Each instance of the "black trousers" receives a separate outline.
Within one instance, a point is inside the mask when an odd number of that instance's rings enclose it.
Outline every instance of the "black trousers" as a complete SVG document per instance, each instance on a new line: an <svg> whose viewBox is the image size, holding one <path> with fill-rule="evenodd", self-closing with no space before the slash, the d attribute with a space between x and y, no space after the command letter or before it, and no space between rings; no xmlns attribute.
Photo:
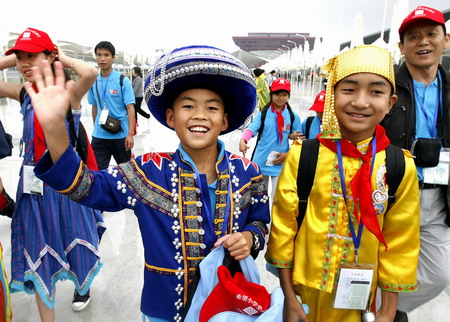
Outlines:
<svg viewBox="0 0 450 322"><path fill-rule="evenodd" d="M92 140L92 147L94 151L99 170L107 169L112 156L113 156L117 164L123 163L129 161L131 157L131 150L126 151L125 146L125 138L119 139L104 139L93 137Z"/></svg>
<svg viewBox="0 0 450 322"><path fill-rule="evenodd" d="M137 97L135 98L136 104L134 104L135 112L135 118L137 121L137 117L138 113L144 117L148 119L150 116L150 114L149 114L142 109L141 106L143 99L143 97Z"/></svg>

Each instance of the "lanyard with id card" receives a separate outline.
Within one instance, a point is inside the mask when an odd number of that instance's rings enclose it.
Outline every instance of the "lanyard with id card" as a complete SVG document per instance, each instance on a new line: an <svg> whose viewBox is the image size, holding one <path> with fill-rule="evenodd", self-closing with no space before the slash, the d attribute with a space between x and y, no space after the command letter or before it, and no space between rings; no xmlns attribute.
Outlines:
<svg viewBox="0 0 450 322"><path fill-rule="evenodd" d="M27 194L43 195L43 181L36 177L33 171L34 167L28 165L24 165L23 168L23 192Z"/></svg>
<svg viewBox="0 0 450 322"><path fill-rule="evenodd" d="M356 233L351 217L349 212L348 216L350 229L354 246L354 263L349 263L341 267L339 273L339 278L334 303L334 308L343 309L348 309L365 310L369 299L374 270L374 264L362 264L358 263L358 254L364 225L361 220L358 229L358 233ZM336 142L338 158L341 187L346 206L347 204L347 198L342 158L342 153L340 141ZM376 152L376 136L372 141L372 157L371 174L373 169Z"/></svg>
<svg viewBox="0 0 450 322"><path fill-rule="evenodd" d="M102 101L103 101L103 105L99 119L99 124L103 125L106 124L107 119L109 114L109 109L107 108L105 100L107 87L108 85L109 77L111 75L107 75L109 76L106 78L106 84L104 85L103 90L102 100L100 100L100 97L98 89L98 81L96 81L95 86L96 84L96 89L97 95L100 105L102 105Z"/></svg>

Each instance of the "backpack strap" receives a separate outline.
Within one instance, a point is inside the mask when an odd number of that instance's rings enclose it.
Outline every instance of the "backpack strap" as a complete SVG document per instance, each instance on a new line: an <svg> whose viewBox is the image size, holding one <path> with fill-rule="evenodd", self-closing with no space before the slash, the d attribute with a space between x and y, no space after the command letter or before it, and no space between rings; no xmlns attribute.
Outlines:
<svg viewBox="0 0 450 322"><path fill-rule="evenodd" d="M316 138L308 140L303 140L302 147L299 161L297 177L297 190L299 201L299 207L297 219L298 229L299 230L306 212L307 204L310 193L312 188L315 175L318 157L319 147L320 143Z"/></svg>
<svg viewBox="0 0 450 322"><path fill-rule="evenodd" d="M98 83L96 78L95 84L91 87L91 89L93 93L93 88L95 87L98 100L99 105L103 105L100 103L102 103L100 97L98 87ZM123 97L123 84L125 76L122 74L120 74L119 80L120 90L121 88L122 99ZM102 106L100 106L100 109L102 109Z"/></svg>
<svg viewBox="0 0 450 322"><path fill-rule="evenodd" d="M77 138L78 136L76 132L75 127L72 111L72 110L70 107L67 113L66 118L68 122L69 126L70 138L70 142L73 147L76 147L77 142Z"/></svg>
<svg viewBox="0 0 450 322"><path fill-rule="evenodd" d="M256 150L256 148L262 135L264 129L265 121L269 107L270 107L270 103L269 102L261 111L262 115L261 116L261 125L257 133L257 140L255 144L255 147L252 154L251 159L252 161ZM290 129L290 134L292 133L293 129L293 125L295 118L293 111L289 104L287 102L287 107L290 117L291 126Z"/></svg>
<svg viewBox="0 0 450 322"><path fill-rule="evenodd" d="M312 122L313 122L314 116L309 116L306 121L305 133L304 134L307 139L309 138L309 135Z"/></svg>
<svg viewBox="0 0 450 322"><path fill-rule="evenodd" d="M295 118L294 114L291 107L290 107L289 103L286 103L287 107L290 117L290 133L288 134L291 134L293 130L293 125Z"/></svg>
<svg viewBox="0 0 450 322"><path fill-rule="evenodd" d="M261 111L261 124L259 129L257 133L257 139L255 145L255 147L252 154L251 159L253 162L253 158L258 144L260 140L264 129L265 121L269 107L270 107L270 103L269 102Z"/></svg>
<svg viewBox="0 0 450 322"><path fill-rule="evenodd" d="M125 76L122 74L120 74L120 78L119 81L122 97L123 100L123 84Z"/></svg>
<svg viewBox="0 0 450 322"><path fill-rule="evenodd" d="M19 94L20 107L21 106L22 106L25 101L25 98L26 90L23 86Z"/></svg>
<svg viewBox="0 0 450 322"><path fill-rule="evenodd" d="M386 182L388 186L388 203L387 210L389 210L392 205L396 200L395 194L403 178L405 171L405 165L404 154L401 148L391 144L386 148Z"/></svg>
<svg viewBox="0 0 450 322"><path fill-rule="evenodd" d="M299 230L305 215L307 206L307 202L311 191L314 180L318 157L319 147L319 141L316 139L303 140L301 153L299 161L297 179L297 190L299 201L298 214L297 218L298 230ZM387 212L396 200L395 194L403 178L405 171L405 164L404 155L402 149L392 144L386 148L386 181L389 188L388 193L388 201Z"/></svg>

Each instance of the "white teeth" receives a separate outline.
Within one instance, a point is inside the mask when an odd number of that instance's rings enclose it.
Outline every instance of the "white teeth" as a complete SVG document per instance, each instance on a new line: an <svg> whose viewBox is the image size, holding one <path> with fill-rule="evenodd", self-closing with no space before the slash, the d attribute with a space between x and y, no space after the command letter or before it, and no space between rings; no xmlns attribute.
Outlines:
<svg viewBox="0 0 450 322"><path fill-rule="evenodd" d="M208 130L207 128L196 126L197 127L193 127L189 128L190 131L195 132L207 132Z"/></svg>
<svg viewBox="0 0 450 322"><path fill-rule="evenodd" d="M350 114L350 116L355 117L363 118L367 116L359 114L358 114Z"/></svg>
<svg viewBox="0 0 450 322"><path fill-rule="evenodd" d="M430 51L422 51L418 52L418 54L426 54L432 52Z"/></svg>

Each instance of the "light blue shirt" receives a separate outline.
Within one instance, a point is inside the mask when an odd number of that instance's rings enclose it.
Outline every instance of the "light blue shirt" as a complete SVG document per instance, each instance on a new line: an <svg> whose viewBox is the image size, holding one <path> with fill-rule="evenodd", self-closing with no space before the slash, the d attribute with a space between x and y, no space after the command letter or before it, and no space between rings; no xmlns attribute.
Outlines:
<svg viewBox="0 0 450 322"><path fill-rule="evenodd" d="M255 153L252 161L258 165L262 174L268 176L279 176L283 165L266 166L267 158L272 150L282 153L288 152L289 148L289 136L291 125L292 127L292 132L294 132L301 129L301 120L297 113L293 111L294 117L294 121L292 125L291 124L289 112L287 108L284 108L282 115L284 119L283 140L279 145L278 140L278 127L276 119L276 113L271 111L270 106L266 115L264 129L255 151ZM252 123L248 127L254 134L256 136L261 125L261 118L262 112L260 111L255 117Z"/></svg>
<svg viewBox="0 0 450 322"><path fill-rule="evenodd" d="M308 137L305 139L314 139L320 133L321 121L317 115L315 115L311 123ZM302 123L301 125L302 131L303 134L306 135L306 127L307 117Z"/></svg>
<svg viewBox="0 0 450 322"><path fill-rule="evenodd" d="M438 114L442 112L443 108L442 103L442 91L440 91L439 84L442 84L441 76L438 71L438 75L434 81L427 86L423 83L413 80L413 84L415 89L415 96L416 128L415 139L422 138L433 138L437 137L437 125ZM423 167L417 167L419 181L423 181ZM437 110L439 106L439 111Z"/></svg>
<svg viewBox="0 0 450 322"><path fill-rule="evenodd" d="M98 76L96 81L88 93L88 103L97 107L97 113L92 136L97 138L106 139L116 139L125 138L128 134L128 120L127 105L136 103L130 79L124 76L122 89L120 86L120 73L114 70L113 70L107 78L102 77L101 72ZM101 128L99 121L102 109L105 109L106 107L109 111L108 115L121 121L122 130L115 134L110 133Z"/></svg>

